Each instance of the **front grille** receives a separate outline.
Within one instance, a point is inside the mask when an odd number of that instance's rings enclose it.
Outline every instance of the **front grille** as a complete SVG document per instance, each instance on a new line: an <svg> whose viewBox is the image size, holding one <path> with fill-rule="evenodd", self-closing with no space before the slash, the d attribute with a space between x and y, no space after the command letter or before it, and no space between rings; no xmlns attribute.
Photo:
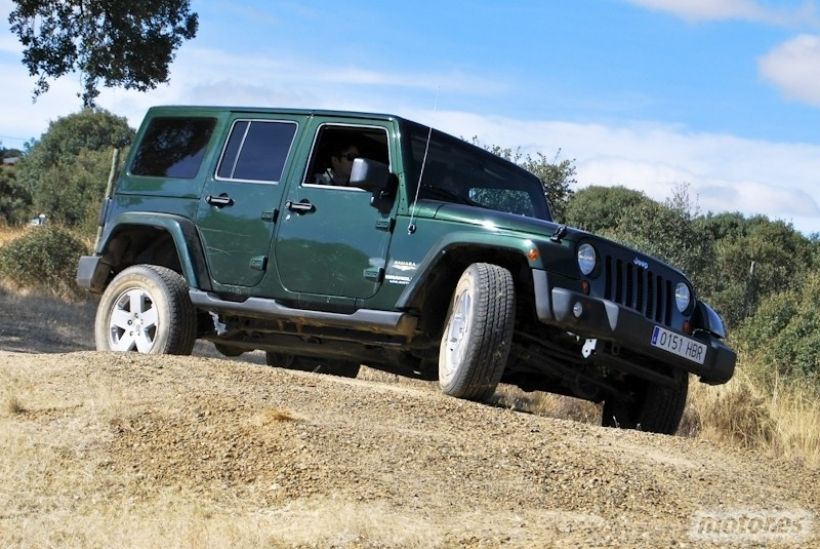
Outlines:
<svg viewBox="0 0 820 549"><path fill-rule="evenodd" d="M648 319L667 325L671 325L672 303L672 281L664 278L648 269L643 268L617 258L606 256L604 263L605 287L605 298L641 313Z"/></svg>

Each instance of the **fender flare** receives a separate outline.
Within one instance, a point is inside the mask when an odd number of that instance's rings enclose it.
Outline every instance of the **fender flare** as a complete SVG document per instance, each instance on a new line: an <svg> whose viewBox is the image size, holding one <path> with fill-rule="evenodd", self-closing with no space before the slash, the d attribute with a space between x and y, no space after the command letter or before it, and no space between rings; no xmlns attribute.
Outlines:
<svg viewBox="0 0 820 549"><path fill-rule="evenodd" d="M536 267L535 262L529 261L527 255L530 249L539 247L530 240L516 236L502 236L495 233L490 240L485 234L470 232L457 232L448 234L432 246L430 250L418 266L417 273L398 298L396 306L399 310L409 308L422 290L433 272L441 266L448 254L464 250L476 250L477 253L499 251L520 257L522 261L532 268Z"/></svg>
<svg viewBox="0 0 820 549"><path fill-rule="evenodd" d="M127 212L121 214L108 224L111 227L101 239L96 253L104 256L108 251L111 241L130 227L149 227L166 231L170 236L175 245L182 274L190 287L208 291L212 289L210 278L203 248L199 234L193 220L177 215L151 212Z"/></svg>

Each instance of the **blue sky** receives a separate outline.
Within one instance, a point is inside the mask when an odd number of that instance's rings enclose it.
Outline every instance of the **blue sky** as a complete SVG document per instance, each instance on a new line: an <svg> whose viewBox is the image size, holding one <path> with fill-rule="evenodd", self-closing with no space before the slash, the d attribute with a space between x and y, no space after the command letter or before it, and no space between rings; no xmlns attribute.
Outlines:
<svg viewBox="0 0 820 549"><path fill-rule="evenodd" d="M575 159L580 187L591 184L628 186L662 201L681 185L688 185L703 211L739 211L787 220L806 233L820 231L820 7L817 1L695 0L455 1L237 2L194 0L191 7L200 14L200 34L180 49L171 71L171 83L144 94L106 89L99 105L126 116L135 127L148 107L157 104L220 104L334 108L390 112L434 125L456 135L535 152ZM33 82L20 63L20 47L6 27L0 33L0 105L0 140L9 147L42 133L50 120L79 108L79 78L69 76L54 83L50 92L32 105ZM0 16L5 21L13 3L0 0Z"/></svg>

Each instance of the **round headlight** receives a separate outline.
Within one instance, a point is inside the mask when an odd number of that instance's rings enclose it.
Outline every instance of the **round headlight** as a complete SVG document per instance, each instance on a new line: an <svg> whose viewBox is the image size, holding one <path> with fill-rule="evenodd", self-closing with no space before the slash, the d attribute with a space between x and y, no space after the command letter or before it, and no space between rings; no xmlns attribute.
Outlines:
<svg viewBox="0 0 820 549"><path fill-rule="evenodd" d="M592 245L586 243L579 245L577 253L578 264L582 274L586 276L593 272L596 266L597 258L595 250Z"/></svg>
<svg viewBox="0 0 820 549"><path fill-rule="evenodd" d="M691 298L691 294L689 288L686 284L681 282L676 285L675 292L675 299L677 308L681 313L685 312L688 308L690 304Z"/></svg>

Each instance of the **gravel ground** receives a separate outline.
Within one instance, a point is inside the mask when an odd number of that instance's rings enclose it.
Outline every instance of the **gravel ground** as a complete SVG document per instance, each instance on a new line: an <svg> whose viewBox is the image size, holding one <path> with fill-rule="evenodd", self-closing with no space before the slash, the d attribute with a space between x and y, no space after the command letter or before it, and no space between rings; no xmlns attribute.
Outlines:
<svg viewBox="0 0 820 549"><path fill-rule="evenodd" d="M793 464L777 463L748 453L732 452L690 439L608 429L570 421L537 416L445 397L431 384L366 373L370 379L349 380L208 357L153 357L64 350L88 349L91 318L82 306L56 314L41 311L33 301L5 296L0 317L0 546L225 546L461 546L692 547L705 545L690 533L695 515L704 512L803 513L803 537L780 538L820 547L812 517L820 511L820 473Z"/></svg>

